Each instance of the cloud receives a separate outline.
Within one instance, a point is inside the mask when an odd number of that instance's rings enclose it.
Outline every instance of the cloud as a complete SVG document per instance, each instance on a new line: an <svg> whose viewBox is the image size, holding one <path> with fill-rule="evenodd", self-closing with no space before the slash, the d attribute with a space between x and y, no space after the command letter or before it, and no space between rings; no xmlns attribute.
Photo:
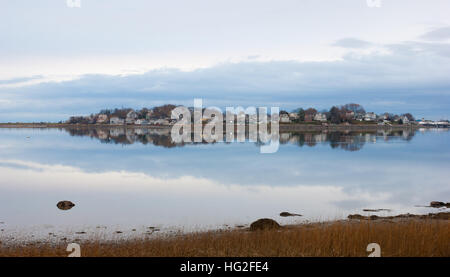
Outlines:
<svg viewBox="0 0 450 277"><path fill-rule="evenodd" d="M441 56L446 58L450 58L450 43L426 42L419 42L411 41L407 42L387 45L386 47L392 51L413 57L417 55L422 55L423 58L426 55L430 55Z"/></svg>
<svg viewBox="0 0 450 277"><path fill-rule="evenodd" d="M4 80L0 80L0 88L1 86L12 85L16 85L26 83L28 82L42 79L44 77L41 75L35 75L37 76L25 77L15 78Z"/></svg>
<svg viewBox="0 0 450 277"><path fill-rule="evenodd" d="M419 38L421 38L425 40L434 41L441 41L445 40L450 39L450 26L446 27L437 28L433 30L426 33Z"/></svg>
<svg viewBox="0 0 450 277"><path fill-rule="evenodd" d="M280 106L287 109L312 106L322 109L338 104L344 104L348 102L359 102L369 110L380 112L390 111L398 113L411 112L419 117L428 116L439 118L449 117L450 103L450 48L448 43L407 41L403 43L380 45L385 51L362 52L357 49L347 51L341 60L317 62L303 62L292 60L265 61L251 60L222 63L210 67L187 71L174 68L166 68L149 71L143 74L117 75L84 75L75 80L51 82L15 87L0 87L0 121L52 121L65 120L69 114L90 114L104 108L126 107L139 108L171 103L191 106L194 98L203 98L206 106ZM341 45L354 46L370 45L370 42L349 43L348 38L346 43L340 42ZM376 104L384 101L401 104L384 108ZM3 80L3 84L12 84L22 80Z"/></svg>
<svg viewBox="0 0 450 277"><path fill-rule="evenodd" d="M71 195L78 208L79 218L74 223L85 224L91 220L98 224L98 220L113 212L115 216L113 223L117 223L118 218L127 217L132 213L136 219L134 223L145 224L146 217L151 217L153 222L171 224L183 222L182 219L194 214L197 219L188 224L208 223L212 224L223 223L223 220L233 218L244 221L249 221L248 217L276 216L280 211L301 209L306 218L311 220L334 218L341 212L343 216L359 208L375 207L373 208L388 207L398 213L419 211L419 208L412 207L413 203L426 203L428 199L435 199L435 195L444 195L449 192L443 184L449 175L443 170L423 175L423 169L429 166L416 166L421 169L399 166L394 163L389 167L379 168L388 178L378 179L373 185L365 187L358 180L337 182L335 178L327 181L321 178L322 184L318 185L307 181L311 171L297 178L297 182L294 186L269 185L264 182L250 186L240 179L237 183L225 184L217 179L186 175L171 178L159 177L147 173L122 170L108 170L100 172L90 172L78 167L58 164L48 164L18 160L0 160L0 173L3 178L0 182L0 197L4 196L0 203L0 207L7 211L6 216L15 221L23 220L35 222L35 210L28 210L19 214L15 213L18 200L33 196L26 200L43 211L55 209L47 203L55 203L61 195ZM105 205L99 207L99 199L128 204L115 206ZM58 224L59 218L46 217L47 223ZM424 179L426 184L435 184L438 189L432 190L423 185ZM363 165L362 170L372 171L374 167ZM421 190L420 197L407 192ZM205 206L214 211L209 217L205 210ZM22 192L33 190L33 195ZM420 174L407 174L411 172L420 172ZM405 187L397 184L408 183Z"/></svg>
<svg viewBox="0 0 450 277"><path fill-rule="evenodd" d="M372 46L373 44L369 42L362 40L354 38L342 38L331 45L345 48L352 48L356 49L365 48Z"/></svg>
<svg viewBox="0 0 450 277"><path fill-rule="evenodd" d="M282 210L295 207L302 202L303 209L308 212L308 219L312 216L330 217L335 216L335 201L364 200L368 202L384 200L388 198L385 193L369 193L365 191L357 191L347 192L340 185L330 184L319 186L305 184L293 186L271 186L264 184L249 186L245 184L224 184L216 180L187 175L175 178L159 178L144 173L124 171L88 172L76 167L54 164L50 165L18 160L0 160L0 173L4 176L0 183L0 191L4 192L11 188L11 184L18 191L31 189L36 193L46 193L50 191L54 193L70 191L70 195L89 195L93 193L97 195L106 195L110 198L130 201L130 206L144 195L147 201L141 206L146 206L148 211L160 210L162 201L164 205L164 216L156 216L160 220L175 217L181 213L185 216L192 214L202 215L205 206L210 206L219 211L224 211L225 217L235 216L241 219L250 216L259 217L264 213L274 216ZM93 208L79 207L86 212L85 216L93 215ZM224 220L216 216L213 222ZM2 201L3 206L11 202ZM86 203L86 198L78 201ZM245 216L238 211L246 211ZM269 206L266 199L271 199ZM59 180L66 180L63 184Z"/></svg>

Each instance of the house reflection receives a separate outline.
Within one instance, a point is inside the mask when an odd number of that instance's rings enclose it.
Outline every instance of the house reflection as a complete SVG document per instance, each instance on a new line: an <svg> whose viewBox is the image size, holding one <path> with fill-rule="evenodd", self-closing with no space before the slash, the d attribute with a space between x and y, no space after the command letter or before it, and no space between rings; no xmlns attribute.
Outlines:
<svg viewBox="0 0 450 277"><path fill-rule="evenodd" d="M300 132L290 132L280 133L279 138L280 144L292 144L301 147L306 146L313 147L319 144L327 144L334 149L342 149L348 151L358 151L367 143L375 143L379 140L387 141L394 140L400 140L409 141L415 136L415 130L408 129L400 130L395 130L379 129L381 130L365 131L322 131ZM102 143L124 144L123 145L138 143L145 144L150 144L167 148L183 146L190 144L207 144L207 142L195 143L176 143L171 139L170 128L128 128L124 127L104 128L68 127L62 129L68 132L72 136L86 136L97 139ZM262 142L258 141L252 142L259 146ZM247 142L248 140L248 131L245 136Z"/></svg>

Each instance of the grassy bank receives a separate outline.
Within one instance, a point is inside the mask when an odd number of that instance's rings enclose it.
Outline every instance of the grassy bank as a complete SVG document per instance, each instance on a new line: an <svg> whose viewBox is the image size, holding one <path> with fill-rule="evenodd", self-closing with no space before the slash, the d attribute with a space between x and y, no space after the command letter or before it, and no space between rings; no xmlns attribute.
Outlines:
<svg viewBox="0 0 450 277"><path fill-rule="evenodd" d="M430 257L441 256L450 257L450 220L425 220L409 219L400 221L375 220L357 220L307 224L295 226L286 226L280 229L256 231L241 230L203 232L188 234L169 235L154 238L130 239L124 239L111 242L102 242L91 240L80 242L82 256L91 256L95 257L106 256L143 256L150 257L199 256L203 257L210 256L255 256L259 257L268 256L359 256L363 257L369 254L366 250L367 245L374 242L381 245L381 256L423 256ZM67 244L57 245L46 243L35 243L26 245L6 246L0 245L0 256L67 256L66 248Z"/></svg>

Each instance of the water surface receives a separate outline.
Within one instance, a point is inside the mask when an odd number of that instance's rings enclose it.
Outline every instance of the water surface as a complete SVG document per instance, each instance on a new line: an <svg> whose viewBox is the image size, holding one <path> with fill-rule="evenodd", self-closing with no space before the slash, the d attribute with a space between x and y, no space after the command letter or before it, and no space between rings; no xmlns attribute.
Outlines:
<svg viewBox="0 0 450 277"><path fill-rule="evenodd" d="M380 215L391 215L403 213L427 213L437 210L414 205L425 205L434 200L450 201L450 133L446 130L436 130L379 132L281 133L279 150L272 154L261 154L257 142L174 145L167 130L117 129L0 129L0 223L3 232L15 230L31 233L36 230L62 228L74 231L105 226L113 230L143 230L148 226L193 230L247 224L261 217L273 218L282 223L287 223L344 218L351 213L361 213L364 208L382 208L393 210ZM61 200L71 200L77 205L69 211L57 210L56 203ZM280 218L279 213L284 211L299 213L304 217L292 218Z"/></svg>

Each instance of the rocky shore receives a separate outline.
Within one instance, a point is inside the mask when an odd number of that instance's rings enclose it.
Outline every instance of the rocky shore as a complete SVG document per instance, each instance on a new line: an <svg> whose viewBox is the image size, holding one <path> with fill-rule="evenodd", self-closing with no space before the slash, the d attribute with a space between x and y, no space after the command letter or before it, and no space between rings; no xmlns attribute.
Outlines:
<svg viewBox="0 0 450 277"><path fill-rule="evenodd" d="M150 234L140 237L126 237L124 233L116 231L116 239L105 241L99 239L102 235L85 233L79 234L86 239L74 241L81 246L82 257L240 257L340 257L344 256L361 257L368 257L367 244L376 243L381 247L381 256L406 257L450 257L450 238L447 233L450 227L449 212L442 212L428 215L406 215L390 217L368 217L351 215L348 219L328 222L306 223L294 225L280 225L276 221L267 218L258 220L247 226L211 231L202 231L191 233L157 234ZM69 240L65 240L57 242L48 241L18 242L11 244L0 244L0 257L66 257L70 254L66 250L68 244L74 242Z"/></svg>

